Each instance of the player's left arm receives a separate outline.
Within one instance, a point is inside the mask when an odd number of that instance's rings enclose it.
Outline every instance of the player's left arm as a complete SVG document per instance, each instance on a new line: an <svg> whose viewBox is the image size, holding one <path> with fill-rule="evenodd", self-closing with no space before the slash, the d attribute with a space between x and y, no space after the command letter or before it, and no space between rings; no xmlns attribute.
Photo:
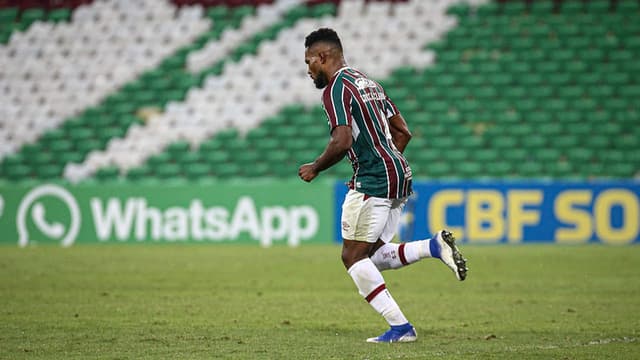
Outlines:
<svg viewBox="0 0 640 360"><path fill-rule="evenodd" d="M389 129L394 144L399 151L403 153L407 145L411 139L412 135L410 131L406 122L400 113L396 113L388 119Z"/></svg>
<svg viewBox="0 0 640 360"><path fill-rule="evenodd" d="M344 158L352 144L352 134L351 127L346 125L339 125L332 130L330 140L323 152L314 162L302 165L299 169L299 175L302 180L309 182L315 178L320 172L329 168L337 163Z"/></svg>

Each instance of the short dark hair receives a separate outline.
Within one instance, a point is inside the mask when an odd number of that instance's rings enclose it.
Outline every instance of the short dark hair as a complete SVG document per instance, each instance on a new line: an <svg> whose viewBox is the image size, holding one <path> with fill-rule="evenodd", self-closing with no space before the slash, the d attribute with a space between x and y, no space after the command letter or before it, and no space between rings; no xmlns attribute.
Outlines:
<svg viewBox="0 0 640 360"><path fill-rule="evenodd" d="M321 28L314 31L309 34L305 39L305 48L308 48L318 42L327 42L336 45L342 52L342 45L340 39L337 34L333 29L327 28Z"/></svg>

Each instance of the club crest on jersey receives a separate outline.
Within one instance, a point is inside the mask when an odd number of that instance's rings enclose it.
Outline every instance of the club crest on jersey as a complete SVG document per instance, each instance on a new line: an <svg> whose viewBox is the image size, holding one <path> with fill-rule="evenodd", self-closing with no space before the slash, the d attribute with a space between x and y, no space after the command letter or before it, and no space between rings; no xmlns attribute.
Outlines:
<svg viewBox="0 0 640 360"><path fill-rule="evenodd" d="M376 83L372 80L364 78L359 78L355 80L355 85L356 83L357 88L361 90L367 88L376 87Z"/></svg>

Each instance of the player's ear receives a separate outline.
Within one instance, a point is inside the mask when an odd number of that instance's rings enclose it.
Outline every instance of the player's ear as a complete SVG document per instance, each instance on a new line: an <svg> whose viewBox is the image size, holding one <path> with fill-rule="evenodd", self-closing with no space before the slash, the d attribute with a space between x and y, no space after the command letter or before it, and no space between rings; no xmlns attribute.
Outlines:
<svg viewBox="0 0 640 360"><path fill-rule="evenodd" d="M326 52L322 51L318 53L318 56L321 64L324 64L328 58Z"/></svg>

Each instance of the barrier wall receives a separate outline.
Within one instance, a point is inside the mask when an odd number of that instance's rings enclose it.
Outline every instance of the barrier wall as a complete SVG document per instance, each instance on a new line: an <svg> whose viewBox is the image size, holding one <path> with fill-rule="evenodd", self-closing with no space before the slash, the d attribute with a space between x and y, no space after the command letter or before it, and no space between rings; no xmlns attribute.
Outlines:
<svg viewBox="0 0 640 360"><path fill-rule="evenodd" d="M415 193L407 204L403 223L399 233L404 241L423 239L443 228L447 228L454 232L458 240L470 243L526 243L539 242L573 244L597 242L609 244L625 244L640 242L640 182L563 182L523 181L519 182L418 182L414 184ZM343 184L336 184L336 221L334 225L334 237L340 240L340 202L347 190Z"/></svg>
<svg viewBox="0 0 640 360"><path fill-rule="evenodd" d="M347 190L344 184L324 181L309 184L293 179L289 181L258 181L230 183L191 184L185 183L171 185L159 183L142 185L125 184L63 186L54 184L18 185L0 184L0 243L24 246L31 244L59 244L69 246L78 243L242 243L266 246L279 243L294 246L310 243L328 243L341 240L340 231L341 203ZM537 242L575 244L598 242L608 244L627 244L640 242L640 182L418 182L414 185L415 193L407 204L399 233L402 240L408 241L426 238L443 227L452 230L460 241L468 243L533 243Z"/></svg>
<svg viewBox="0 0 640 360"><path fill-rule="evenodd" d="M330 242L332 235L333 211L333 182L304 183L300 181L282 181L274 182L253 181L240 183L157 185L139 185L125 184L62 186L53 184L41 184L36 186L0 185L0 243L13 243L23 246L40 243L59 243L65 247L76 243L166 243L170 242L253 243L268 246L275 243L284 243L292 246L315 242Z"/></svg>

